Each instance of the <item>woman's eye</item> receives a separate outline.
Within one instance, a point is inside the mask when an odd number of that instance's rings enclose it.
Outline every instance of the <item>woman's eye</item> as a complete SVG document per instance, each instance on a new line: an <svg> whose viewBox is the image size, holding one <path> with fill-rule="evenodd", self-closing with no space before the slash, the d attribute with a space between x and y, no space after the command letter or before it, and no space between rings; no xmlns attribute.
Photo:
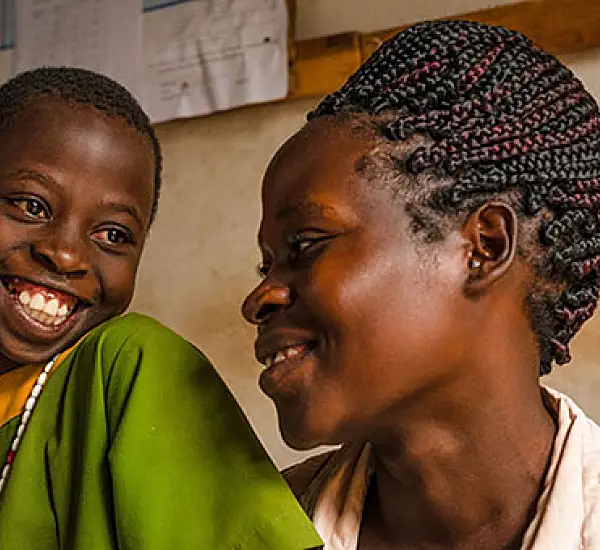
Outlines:
<svg viewBox="0 0 600 550"><path fill-rule="evenodd" d="M98 231L94 233L94 238L98 241L112 246L124 244L128 244L133 242L131 235L123 229L113 228L107 228Z"/></svg>
<svg viewBox="0 0 600 550"><path fill-rule="evenodd" d="M304 253L308 250L315 245L323 242L329 239L331 237L329 235L325 235L313 236L309 237L298 234L295 234L290 240L291 247L293 252L300 254Z"/></svg>
<svg viewBox="0 0 600 550"><path fill-rule="evenodd" d="M322 249L319 245L331 239L331 235L324 235L307 237L300 235L294 235L291 240L290 245L290 263L292 267L301 267L307 262L309 262L319 254Z"/></svg>
<svg viewBox="0 0 600 550"><path fill-rule="evenodd" d="M297 252L302 253L309 249L316 241L317 243L317 239L299 239L293 243Z"/></svg>
<svg viewBox="0 0 600 550"><path fill-rule="evenodd" d="M27 216L31 218L43 220L48 219L50 217L48 209L44 203L40 200L31 198L17 198L15 199L10 199L11 204L22 211Z"/></svg>
<svg viewBox="0 0 600 550"><path fill-rule="evenodd" d="M272 267L268 264L263 262L257 265L257 271L258 275L262 278L266 278L268 275L271 268Z"/></svg>

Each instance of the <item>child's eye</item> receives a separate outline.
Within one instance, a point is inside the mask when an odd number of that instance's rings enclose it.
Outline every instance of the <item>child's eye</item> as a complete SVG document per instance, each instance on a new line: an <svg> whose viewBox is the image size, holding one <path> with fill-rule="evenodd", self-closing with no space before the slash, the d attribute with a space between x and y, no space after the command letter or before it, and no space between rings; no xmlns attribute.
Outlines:
<svg viewBox="0 0 600 550"><path fill-rule="evenodd" d="M133 239L130 233L124 229L113 227L109 227L97 231L93 234L93 238L103 244L114 246L133 243Z"/></svg>
<svg viewBox="0 0 600 550"><path fill-rule="evenodd" d="M9 199L10 203L15 207L19 209L28 217L41 220L45 220L50 218L49 208L40 199L21 197L23 198L15 198Z"/></svg>

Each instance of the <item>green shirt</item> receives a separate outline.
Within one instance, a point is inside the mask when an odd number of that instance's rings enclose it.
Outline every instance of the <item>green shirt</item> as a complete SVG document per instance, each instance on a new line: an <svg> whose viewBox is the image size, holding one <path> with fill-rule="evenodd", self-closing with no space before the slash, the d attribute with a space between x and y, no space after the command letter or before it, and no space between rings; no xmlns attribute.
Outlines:
<svg viewBox="0 0 600 550"><path fill-rule="evenodd" d="M126 550L187 549L294 550L320 547L321 541L265 453L229 391L206 358L197 349L159 323L141 315L131 314L111 320L90 332L54 371L41 395L16 456L12 471L0 500L0 549L5 550ZM0 460L4 460L20 419L16 417L0 428Z"/></svg>

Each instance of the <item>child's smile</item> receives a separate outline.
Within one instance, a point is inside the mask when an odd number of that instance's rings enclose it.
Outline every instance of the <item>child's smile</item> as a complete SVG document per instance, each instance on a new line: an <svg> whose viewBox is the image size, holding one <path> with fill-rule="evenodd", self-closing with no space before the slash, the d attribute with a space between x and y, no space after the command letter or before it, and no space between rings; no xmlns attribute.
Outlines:
<svg viewBox="0 0 600 550"><path fill-rule="evenodd" d="M5 276L0 279L2 283L2 290L10 295L14 303L17 314L22 316L31 327L32 331L51 335L65 329L75 317L79 308L84 307L83 302L73 295L53 288L16 277Z"/></svg>

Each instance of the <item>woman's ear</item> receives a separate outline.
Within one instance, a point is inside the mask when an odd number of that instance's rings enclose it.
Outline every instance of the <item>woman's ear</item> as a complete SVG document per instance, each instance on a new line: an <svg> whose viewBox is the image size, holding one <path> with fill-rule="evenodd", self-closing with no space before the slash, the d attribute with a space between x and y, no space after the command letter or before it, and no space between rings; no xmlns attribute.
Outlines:
<svg viewBox="0 0 600 550"><path fill-rule="evenodd" d="M480 294L489 286L501 278L512 264L516 253L517 233L517 219L514 209L505 203L498 201L490 201L471 214L463 226L462 230L463 236L470 244L467 248L466 269L468 273L465 284L465 292L472 296Z"/></svg>

